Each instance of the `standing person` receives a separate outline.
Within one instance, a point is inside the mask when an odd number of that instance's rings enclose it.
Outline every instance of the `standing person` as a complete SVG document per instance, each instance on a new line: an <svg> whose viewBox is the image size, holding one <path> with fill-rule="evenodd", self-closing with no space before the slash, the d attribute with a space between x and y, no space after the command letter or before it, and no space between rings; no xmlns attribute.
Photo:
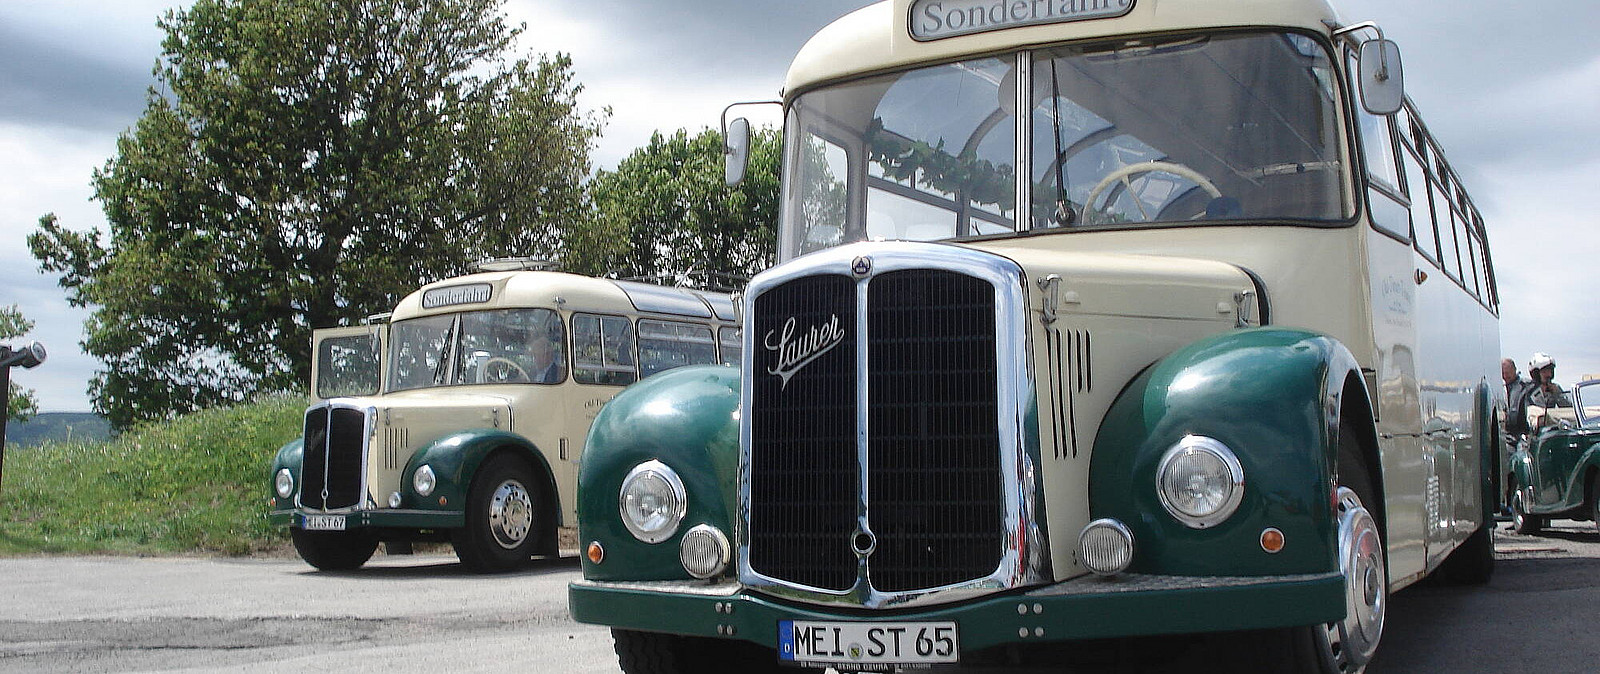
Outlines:
<svg viewBox="0 0 1600 674"><path fill-rule="evenodd" d="M1533 387L1527 398L1527 404L1546 408L1563 407L1573 407L1572 401L1566 392L1554 382L1555 362L1553 358L1544 352L1535 353L1530 365L1530 374L1533 379Z"/></svg>
<svg viewBox="0 0 1600 674"><path fill-rule="evenodd" d="M1507 411L1504 431L1510 443L1514 444L1517 438L1527 433L1526 398L1531 391L1532 381L1520 375L1512 358L1502 358L1501 371L1506 393Z"/></svg>

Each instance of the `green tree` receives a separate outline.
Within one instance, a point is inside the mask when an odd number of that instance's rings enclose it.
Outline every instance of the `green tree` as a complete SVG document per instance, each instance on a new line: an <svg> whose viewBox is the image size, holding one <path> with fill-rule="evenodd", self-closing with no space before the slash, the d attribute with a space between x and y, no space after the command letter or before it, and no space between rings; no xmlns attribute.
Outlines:
<svg viewBox="0 0 1600 674"><path fill-rule="evenodd" d="M167 13L157 24L167 33L145 112L92 181L111 231L71 232L47 214L28 243L45 272L58 272L73 304L94 307L83 347L104 364L91 383L93 404L118 426L300 386L310 374L309 330L384 311L422 282L459 273L476 258L511 255L556 255L559 225L580 216L590 151L607 114L580 111L569 58L559 54L534 60L510 53L520 29L507 26L498 0L198 0L187 10Z"/></svg>
<svg viewBox="0 0 1600 674"><path fill-rule="evenodd" d="M595 216L568 231L562 262L566 269L586 274L655 277L699 287L730 276L747 277L771 265L775 257L774 236L778 204L780 133L767 128L752 133L750 166L743 184L733 190L725 186L721 134L710 129L692 137L682 128L670 136L654 133L649 144L633 152L612 171L600 171L589 186Z"/></svg>
<svg viewBox="0 0 1600 674"><path fill-rule="evenodd" d="M12 380L9 384L9 396L5 419L13 421L26 421L38 413L36 397L33 391L24 389ZM26 319L15 304L0 308L0 341L13 339L26 334L32 329L34 323Z"/></svg>

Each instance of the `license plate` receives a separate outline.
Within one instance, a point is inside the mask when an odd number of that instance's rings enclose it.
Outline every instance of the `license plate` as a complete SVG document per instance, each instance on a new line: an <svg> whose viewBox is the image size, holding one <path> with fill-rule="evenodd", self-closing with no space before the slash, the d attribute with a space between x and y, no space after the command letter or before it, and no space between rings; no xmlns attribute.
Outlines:
<svg viewBox="0 0 1600 674"><path fill-rule="evenodd" d="M302 526L304 530L332 531L341 531L346 529L346 515L304 515Z"/></svg>
<svg viewBox="0 0 1600 674"><path fill-rule="evenodd" d="M954 663L959 662L959 643L956 622L867 622L779 621L779 659L801 663L851 664L899 664Z"/></svg>

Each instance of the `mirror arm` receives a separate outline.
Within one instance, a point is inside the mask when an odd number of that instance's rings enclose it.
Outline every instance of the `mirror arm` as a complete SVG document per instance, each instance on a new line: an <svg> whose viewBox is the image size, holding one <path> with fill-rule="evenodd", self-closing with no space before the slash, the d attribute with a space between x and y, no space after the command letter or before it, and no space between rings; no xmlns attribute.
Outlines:
<svg viewBox="0 0 1600 674"><path fill-rule="evenodd" d="M720 128L724 142L723 151L724 155L730 154L735 150L727 144L728 121L728 114L734 107L752 105L782 105L782 100L760 100L758 101L745 101L732 103L725 107L721 114L720 121Z"/></svg>
<svg viewBox="0 0 1600 674"><path fill-rule="evenodd" d="M1384 35L1379 25L1373 21L1366 21L1360 23L1333 30L1332 36L1336 38L1350 34L1362 29L1370 28L1377 33L1377 38L1380 42L1380 65L1379 70L1375 75L1375 79L1380 82L1388 81L1390 75L1387 66L1388 61L1387 48Z"/></svg>

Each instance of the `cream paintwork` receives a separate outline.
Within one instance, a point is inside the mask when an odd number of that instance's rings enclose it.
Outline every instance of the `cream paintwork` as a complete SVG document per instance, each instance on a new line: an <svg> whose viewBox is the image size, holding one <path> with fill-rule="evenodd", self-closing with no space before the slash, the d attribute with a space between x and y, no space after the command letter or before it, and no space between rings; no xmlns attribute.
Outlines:
<svg viewBox="0 0 1600 674"><path fill-rule="evenodd" d="M786 101L813 85L920 64L952 60L977 54L1014 51L1022 47L1101 37L1218 27L1259 26L1286 26L1327 33L1323 20L1337 21L1337 15L1324 0L1246 0L1224 3L1207 0L1135 0L1135 7L1124 17L1014 28L924 42L912 39L906 25L912 0L887 0L850 13L821 30L804 45L792 63L785 82L784 95Z"/></svg>
<svg viewBox="0 0 1600 674"><path fill-rule="evenodd" d="M1076 533L1089 524L1088 477L1091 452L1100 421L1126 383L1149 364L1195 340L1238 327L1235 294L1255 290L1250 277L1236 267L1215 261L1182 257L1076 252L1035 245L1049 241L1064 244L1079 238L1060 236L1013 240L971 246L1012 259L1023 268L1030 283L1030 339L1037 394L1041 473L1055 580L1063 580L1089 572L1078 562ZM1035 284L1051 275L1060 276L1055 322L1044 322L1046 296ZM1049 332L1088 334L1087 345L1059 339L1062 353L1053 358L1047 346ZM1054 363L1072 362L1076 348L1092 350L1088 372L1062 364L1062 381L1056 380ZM1078 387L1079 377L1090 379Z"/></svg>
<svg viewBox="0 0 1600 674"><path fill-rule="evenodd" d="M572 353L563 355L569 375L559 384L487 384L407 390L345 400L378 410L368 461L369 496L378 509L387 508L387 496L399 488L403 470L412 453L451 433L469 429L498 428L524 437L542 452L553 473L564 523L575 524L577 469L591 423L605 403L622 390L622 386L577 383L571 375ZM569 331L574 312L692 322L713 327L732 326L732 322L639 311L626 293L612 281L549 271L513 271L473 274L428 284L399 301L389 321L396 322L431 315L509 308L544 308L558 311ZM490 301L423 309L422 296L429 289L485 282L493 286ZM359 328L317 330L317 338L349 332L360 333Z"/></svg>

